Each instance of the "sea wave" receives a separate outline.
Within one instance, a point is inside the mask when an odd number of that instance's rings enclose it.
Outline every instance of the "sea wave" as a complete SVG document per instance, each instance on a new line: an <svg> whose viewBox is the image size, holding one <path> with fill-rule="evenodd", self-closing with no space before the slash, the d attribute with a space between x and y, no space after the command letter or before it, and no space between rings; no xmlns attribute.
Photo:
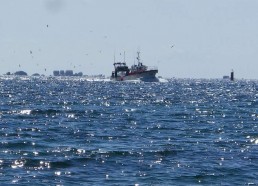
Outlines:
<svg viewBox="0 0 258 186"><path fill-rule="evenodd" d="M156 185L226 185L237 184L242 185L257 184L257 140L257 81L233 81L194 79L168 79L166 83L160 82L151 83L132 82L89 81L85 79L61 78L36 78L0 77L0 102L1 106L0 115L1 124L0 131L0 173L2 185L18 184L25 185L32 183L36 185L44 184L51 185Z"/></svg>

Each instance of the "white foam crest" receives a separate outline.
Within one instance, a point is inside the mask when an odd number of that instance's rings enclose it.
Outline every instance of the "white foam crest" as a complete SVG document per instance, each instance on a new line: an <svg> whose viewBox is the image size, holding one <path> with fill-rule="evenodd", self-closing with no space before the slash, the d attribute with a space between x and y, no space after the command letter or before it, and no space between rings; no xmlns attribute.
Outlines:
<svg viewBox="0 0 258 186"><path fill-rule="evenodd" d="M31 114L31 110L27 109L28 110L22 110L21 109L20 114L25 115L30 115Z"/></svg>
<svg viewBox="0 0 258 186"><path fill-rule="evenodd" d="M258 144L258 138L256 139L254 138L250 140L251 143Z"/></svg>
<svg viewBox="0 0 258 186"><path fill-rule="evenodd" d="M162 78L158 78L159 82L163 83L167 83L169 81L166 79Z"/></svg>

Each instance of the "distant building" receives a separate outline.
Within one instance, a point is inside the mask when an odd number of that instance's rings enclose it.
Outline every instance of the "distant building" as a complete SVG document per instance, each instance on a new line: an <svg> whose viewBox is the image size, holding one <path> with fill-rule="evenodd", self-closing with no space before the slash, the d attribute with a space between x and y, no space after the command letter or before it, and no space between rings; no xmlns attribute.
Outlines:
<svg viewBox="0 0 258 186"><path fill-rule="evenodd" d="M77 73L75 73L74 76L83 76L83 73L81 72Z"/></svg>
<svg viewBox="0 0 258 186"><path fill-rule="evenodd" d="M54 76L83 76L83 73L81 72L77 73L73 73L73 70L65 70L67 71L62 70L58 71L59 70L54 70L53 73Z"/></svg>
<svg viewBox="0 0 258 186"><path fill-rule="evenodd" d="M73 70L66 70L65 72L65 76L73 76Z"/></svg>
<svg viewBox="0 0 258 186"><path fill-rule="evenodd" d="M232 81L234 81L235 77L234 79L234 71L232 70L230 74L230 76L225 75L224 77L223 75L223 79L225 79L229 80L230 79Z"/></svg>
<svg viewBox="0 0 258 186"><path fill-rule="evenodd" d="M55 76L59 76L60 74L58 70L54 70L56 71L53 71L53 75Z"/></svg>

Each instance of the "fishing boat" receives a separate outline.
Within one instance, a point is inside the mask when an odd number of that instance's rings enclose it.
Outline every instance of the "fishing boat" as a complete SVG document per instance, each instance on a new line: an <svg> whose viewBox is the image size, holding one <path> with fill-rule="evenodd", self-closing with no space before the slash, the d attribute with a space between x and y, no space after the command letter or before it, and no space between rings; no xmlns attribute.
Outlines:
<svg viewBox="0 0 258 186"><path fill-rule="evenodd" d="M156 78L156 73L157 75L158 71L157 67L151 67L144 65L143 64L140 59L140 53L138 50L137 55L137 64L132 65L131 68L128 67L125 61L123 62L114 62L114 71L112 71L112 75L111 75L110 79L116 81L137 80L146 81L158 81L158 78Z"/></svg>

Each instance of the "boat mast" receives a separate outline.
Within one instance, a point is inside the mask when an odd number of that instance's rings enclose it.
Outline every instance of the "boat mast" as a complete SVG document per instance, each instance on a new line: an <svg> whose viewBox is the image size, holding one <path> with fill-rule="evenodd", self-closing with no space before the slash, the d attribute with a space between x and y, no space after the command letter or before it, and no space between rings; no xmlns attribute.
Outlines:
<svg viewBox="0 0 258 186"><path fill-rule="evenodd" d="M138 65L140 65L140 51L137 51L137 57Z"/></svg>

